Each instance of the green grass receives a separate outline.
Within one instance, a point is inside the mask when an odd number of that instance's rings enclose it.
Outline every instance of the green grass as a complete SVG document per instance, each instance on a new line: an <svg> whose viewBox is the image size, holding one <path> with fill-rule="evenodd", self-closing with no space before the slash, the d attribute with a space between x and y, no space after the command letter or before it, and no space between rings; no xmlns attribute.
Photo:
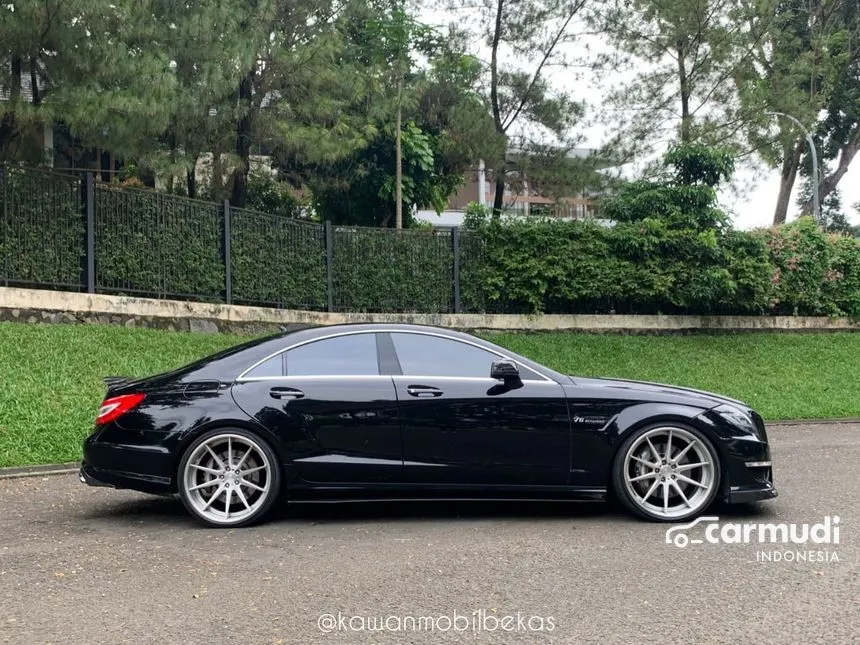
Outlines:
<svg viewBox="0 0 860 645"><path fill-rule="evenodd" d="M725 336L623 336L543 333L539 334L487 334L488 339L560 371L573 374L632 378L689 386L718 392L747 401L769 419L860 416L860 334L748 334ZM240 336L172 332L97 325L33 325L0 322L0 467L79 460L82 441L91 429L96 410L106 390L101 377L112 374L142 376L168 370L246 339Z"/></svg>
<svg viewBox="0 0 860 645"><path fill-rule="evenodd" d="M751 333L731 335L640 336L541 333L537 334L486 334L489 340L562 372L573 375L624 378L680 385L711 391L742 400L755 408L767 419L860 417L860 333Z"/></svg>

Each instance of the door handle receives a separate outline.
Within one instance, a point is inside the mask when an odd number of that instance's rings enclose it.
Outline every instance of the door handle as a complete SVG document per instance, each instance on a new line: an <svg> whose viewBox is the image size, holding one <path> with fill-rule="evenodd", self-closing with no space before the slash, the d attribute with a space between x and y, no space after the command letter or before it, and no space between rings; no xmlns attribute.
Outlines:
<svg viewBox="0 0 860 645"><path fill-rule="evenodd" d="M428 398L441 396L444 392L437 388L429 386L415 385L409 385L407 388L407 393L413 397Z"/></svg>
<svg viewBox="0 0 860 645"><path fill-rule="evenodd" d="M270 389L270 397L277 399L299 399L305 396L302 391L294 388L286 387L274 387Z"/></svg>

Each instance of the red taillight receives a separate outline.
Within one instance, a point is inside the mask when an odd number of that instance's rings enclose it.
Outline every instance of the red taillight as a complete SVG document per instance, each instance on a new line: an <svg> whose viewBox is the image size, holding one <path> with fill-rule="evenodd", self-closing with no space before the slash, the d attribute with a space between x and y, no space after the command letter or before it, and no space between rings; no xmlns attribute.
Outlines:
<svg viewBox="0 0 860 645"><path fill-rule="evenodd" d="M101 425L113 421L137 406L144 400L146 394L140 393L134 393L112 397L104 400L98 412L96 423Z"/></svg>

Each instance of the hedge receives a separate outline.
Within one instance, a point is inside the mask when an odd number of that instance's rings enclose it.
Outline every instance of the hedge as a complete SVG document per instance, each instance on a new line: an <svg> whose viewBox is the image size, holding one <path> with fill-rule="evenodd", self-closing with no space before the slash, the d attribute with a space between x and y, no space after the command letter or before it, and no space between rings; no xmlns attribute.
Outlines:
<svg viewBox="0 0 860 645"><path fill-rule="evenodd" d="M860 315L860 240L823 232L807 217L777 228L740 232L724 226L691 227L672 209L657 217L620 213L614 225L591 221L514 220L504 222L470 215L460 235L460 291L462 312L563 313ZM224 213L222 205L97 183L95 201L96 291L218 301L225 298ZM332 227L332 302L338 311L448 312L453 310L453 249L451 232ZM84 289L84 192L78 178L0 166L0 284ZM325 309L328 301L325 228L319 224L240 209L231 209L231 260L233 302L290 308ZM639 186L635 198L620 202L624 208L660 207L653 187Z"/></svg>
<svg viewBox="0 0 860 645"><path fill-rule="evenodd" d="M609 226L593 221L514 221L481 225L466 234L471 248L462 270L470 309L523 313L728 314L833 315L860 316L860 239L822 232L809 217L771 229L706 234L689 232L680 235L639 222Z"/></svg>

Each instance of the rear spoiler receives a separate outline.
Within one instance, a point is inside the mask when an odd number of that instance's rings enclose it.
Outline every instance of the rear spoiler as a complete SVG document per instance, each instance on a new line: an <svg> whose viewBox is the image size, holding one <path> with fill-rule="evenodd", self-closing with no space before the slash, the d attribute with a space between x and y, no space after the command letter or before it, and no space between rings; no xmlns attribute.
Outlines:
<svg viewBox="0 0 860 645"><path fill-rule="evenodd" d="M102 378L108 389L128 382L132 379L130 377L118 376L107 376Z"/></svg>

